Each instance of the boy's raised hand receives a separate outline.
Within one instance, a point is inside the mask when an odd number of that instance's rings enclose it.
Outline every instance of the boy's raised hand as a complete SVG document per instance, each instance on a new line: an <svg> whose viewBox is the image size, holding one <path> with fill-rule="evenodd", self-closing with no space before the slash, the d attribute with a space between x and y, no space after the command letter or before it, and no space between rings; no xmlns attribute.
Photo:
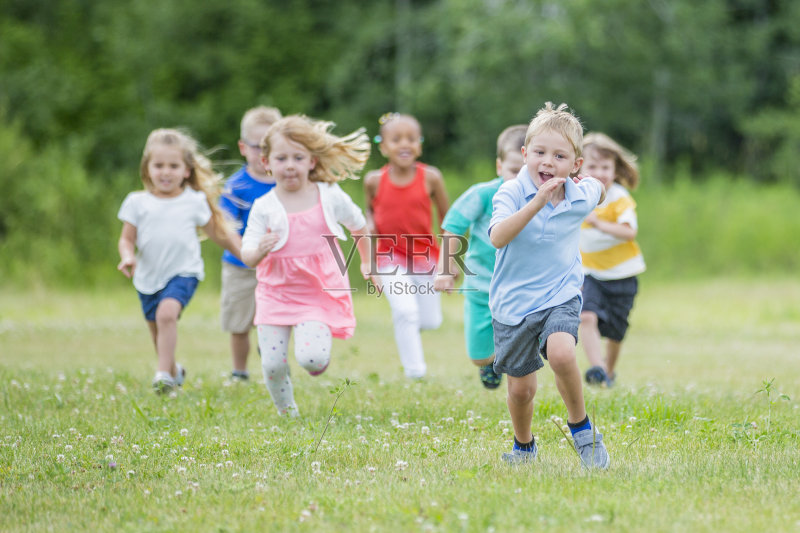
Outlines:
<svg viewBox="0 0 800 533"><path fill-rule="evenodd" d="M541 208L550 201L559 187L562 187L566 180L566 178L553 177L542 183L532 201L538 203Z"/></svg>

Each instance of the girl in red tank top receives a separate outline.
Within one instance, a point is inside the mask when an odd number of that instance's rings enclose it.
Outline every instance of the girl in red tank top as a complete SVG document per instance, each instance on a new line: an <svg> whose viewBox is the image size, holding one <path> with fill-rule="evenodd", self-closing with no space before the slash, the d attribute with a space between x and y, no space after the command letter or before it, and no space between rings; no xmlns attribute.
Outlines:
<svg viewBox="0 0 800 533"><path fill-rule="evenodd" d="M433 279L438 258L438 240L433 230L432 206L435 205L440 225L449 205L441 172L436 168L416 161L421 154L421 127L413 116L394 113L381 118L380 151L389 161L383 168L370 172L364 180L368 230L377 239L378 295L386 297L391 307L398 350L406 375L413 378L423 377L426 369L419 330L437 328L441 322L441 308L438 294L433 288Z"/></svg>

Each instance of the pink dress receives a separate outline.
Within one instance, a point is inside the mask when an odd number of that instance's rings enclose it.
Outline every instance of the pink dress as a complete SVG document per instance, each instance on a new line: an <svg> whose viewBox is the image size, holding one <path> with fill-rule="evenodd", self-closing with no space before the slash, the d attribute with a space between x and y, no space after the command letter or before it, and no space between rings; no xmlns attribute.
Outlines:
<svg viewBox="0 0 800 533"><path fill-rule="evenodd" d="M337 240L331 236L326 239L322 235L329 235L330 231L325 221L321 203L305 211L288 214L289 238L283 247L267 255L257 266L256 311L254 323L258 325L278 325L293 326L306 321L318 321L329 325L333 337L345 339L353 335L356 323L353 310L349 280L346 272L341 272L332 248L331 243L343 264L344 260Z"/></svg>

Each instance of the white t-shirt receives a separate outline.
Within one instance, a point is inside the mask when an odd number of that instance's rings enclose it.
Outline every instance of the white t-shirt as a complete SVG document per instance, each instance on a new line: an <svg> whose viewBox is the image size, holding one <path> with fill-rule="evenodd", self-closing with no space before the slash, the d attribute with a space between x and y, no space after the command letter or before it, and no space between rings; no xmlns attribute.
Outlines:
<svg viewBox="0 0 800 533"><path fill-rule="evenodd" d="M164 288L171 279L177 276L194 277L201 281L205 275L197 229L207 224L212 216L206 195L187 186L181 195L170 198L159 198L146 191L137 191L128 194L118 212L118 218L135 226L137 231L136 246L137 250L136 255L137 262L133 277L134 287L143 294L153 294Z"/></svg>

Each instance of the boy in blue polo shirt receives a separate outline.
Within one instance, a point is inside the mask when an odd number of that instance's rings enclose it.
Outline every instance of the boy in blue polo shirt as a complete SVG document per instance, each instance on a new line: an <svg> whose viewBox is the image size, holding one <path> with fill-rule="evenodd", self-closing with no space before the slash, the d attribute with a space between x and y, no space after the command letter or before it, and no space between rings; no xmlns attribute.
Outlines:
<svg viewBox="0 0 800 533"><path fill-rule="evenodd" d="M259 105L246 111L241 121L238 149L246 162L241 168L227 179L219 204L239 226L239 233L243 236L253 202L273 188L276 182L266 171L261 159L260 141L271 125L282 117L278 109ZM254 269L248 267L226 250L222 258L221 309L220 317L223 330L231 333L232 375L233 380L246 380L250 377L247 368L247 361L250 348L250 331L253 327L255 311L255 290L257 282Z"/></svg>
<svg viewBox="0 0 800 533"><path fill-rule="evenodd" d="M534 398L537 387L536 371L544 366L542 356L547 359L555 375L556 386L567 408L569 429L584 467L607 469L610 461L600 433L594 429L586 413L580 372L575 353L582 301L581 288L583 277L579 248L580 225L604 197L604 186L597 180L589 177L574 181L569 176L580 169L583 131L579 120L562 104L556 108L548 101L529 124L522 153L525 163L517 178L503 184L493 198L493 213L489 228L490 242L498 249L495 268L490 285L490 306L493 318L495 353L494 372L508 374L507 404L514 429L514 443L511 453L503 453L503 459L510 464L525 463L536 459L537 449L531 430Z"/></svg>

